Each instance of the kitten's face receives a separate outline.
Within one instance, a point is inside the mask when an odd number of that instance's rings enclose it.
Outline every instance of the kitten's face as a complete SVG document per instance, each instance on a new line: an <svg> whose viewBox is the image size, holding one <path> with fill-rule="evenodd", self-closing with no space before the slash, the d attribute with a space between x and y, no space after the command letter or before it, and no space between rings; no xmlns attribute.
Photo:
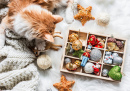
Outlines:
<svg viewBox="0 0 130 91"><path fill-rule="evenodd" d="M40 12L34 10L30 11L32 10L28 11L26 11L22 12L22 17L28 21L31 25L33 29L32 34L33 32L33 37L37 39L42 39L52 42L54 42L53 36L55 29L56 24L62 21L63 19L63 18L57 15L52 15L52 13L50 13L50 12L46 10L44 12L44 10Z"/></svg>

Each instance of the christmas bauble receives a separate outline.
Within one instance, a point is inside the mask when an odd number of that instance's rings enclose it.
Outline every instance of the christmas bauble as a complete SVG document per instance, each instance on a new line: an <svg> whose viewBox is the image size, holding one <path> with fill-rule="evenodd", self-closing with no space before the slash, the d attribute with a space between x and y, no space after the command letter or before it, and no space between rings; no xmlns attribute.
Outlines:
<svg viewBox="0 0 130 91"><path fill-rule="evenodd" d="M102 55L101 51L98 49L93 49L90 54L90 59L94 61L99 61L101 59Z"/></svg>
<svg viewBox="0 0 130 91"><path fill-rule="evenodd" d="M96 21L96 23L101 26L105 26L109 24L110 18L109 14L105 13L101 13L97 16Z"/></svg>
<svg viewBox="0 0 130 91"><path fill-rule="evenodd" d="M75 40L72 44L72 48L77 51L78 50L82 49L82 42L79 40Z"/></svg>
<svg viewBox="0 0 130 91"><path fill-rule="evenodd" d="M109 69L103 69L102 74L103 76L107 76L109 71L107 70Z"/></svg>
<svg viewBox="0 0 130 91"><path fill-rule="evenodd" d="M119 57L114 57L113 60L113 64L117 65L121 65L123 60L122 58L118 56Z"/></svg>
<svg viewBox="0 0 130 91"><path fill-rule="evenodd" d="M76 64L69 63L67 64L66 65L66 69L72 71L76 70L78 68Z"/></svg>
<svg viewBox="0 0 130 91"><path fill-rule="evenodd" d="M81 63L81 61L80 60L76 60L74 63L78 66L76 67L80 67Z"/></svg>
<svg viewBox="0 0 130 91"><path fill-rule="evenodd" d="M73 34L69 35L69 41L72 42L76 40L78 40L78 35L75 33L71 33Z"/></svg>
<svg viewBox="0 0 130 91"><path fill-rule="evenodd" d="M42 55L38 57L37 61L37 65L42 69L44 69L44 70L49 68L49 66L50 68L52 64L51 59L48 55Z"/></svg>
<svg viewBox="0 0 130 91"><path fill-rule="evenodd" d="M93 73L94 71L94 67L93 69L94 64L89 62L85 65L84 70L86 73Z"/></svg>
<svg viewBox="0 0 130 91"><path fill-rule="evenodd" d="M113 53L112 56L114 57L118 57L118 54L117 53Z"/></svg>
<svg viewBox="0 0 130 91"><path fill-rule="evenodd" d="M68 64L66 63L71 63L71 59L69 58L65 58L65 63Z"/></svg>

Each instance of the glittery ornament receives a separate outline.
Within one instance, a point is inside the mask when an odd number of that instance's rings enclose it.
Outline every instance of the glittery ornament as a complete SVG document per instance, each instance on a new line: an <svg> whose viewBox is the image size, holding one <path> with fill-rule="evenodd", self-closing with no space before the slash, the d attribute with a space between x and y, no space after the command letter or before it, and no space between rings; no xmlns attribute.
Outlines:
<svg viewBox="0 0 130 91"><path fill-rule="evenodd" d="M69 41L72 42L76 40L78 40L78 34L74 33L73 32L70 36L69 34Z"/></svg>
<svg viewBox="0 0 130 91"><path fill-rule="evenodd" d="M51 59L48 55L42 55L40 56L39 56L37 60L37 64L40 68L45 70L46 69L50 68L52 64Z"/></svg>
<svg viewBox="0 0 130 91"><path fill-rule="evenodd" d="M107 41L107 42L111 42L116 43L116 39L112 37L110 37Z"/></svg>
<svg viewBox="0 0 130 91"><path fill-rule="evenodd" d="M77 13L74 17L76 20L80 20L83 26L84 26L87 21L91 20L95 20L94 16L93 18L91 14L92 6L90 6L87 8L86 9L82 7L82 6L78 4L77 6L78 12L79 10L78 15Z"/></svg>
<svg viewBox="0 0 130 91"><path fill-rule="evenodd" d="M86 64L84 68L84 71L87 73L93 73L94 71L94 67L93 69L94 64L89 62L89 63Z"/></svg>
<svg viewBox="0 0 130 91"><path fill-rule="evenodd" d="M66 63L71 63L71 59L69 58L65 58L65 63L68 64Z"/></svg>
<svg viewBox="0 0 130 91"><path fill-rule="evenodd" d="M98 49L93 49L90 54L90 59L94 61L99 61L101 59L102 55L101 51Z"/></svg>
<svg viewBox="0 0 130 91"><path fill-rule="evenodd" d="M107 75L108 77L108 71L109 73L108 69L103 69L102 74L102 75L106 77Z"/></svg>
<svg viewBox="0 0 130 91"><path fill-rule="evenodd" d="M109 24L110 18L109 14L105 13L101 13L97 16L96 21L96 23L101 26L107 26Z"/></svg>
<svg viewBox="0 0 130 91"><path fill-rule="evenodd" d="M123 49L123 43L120 41L116 41L117 46L121 49L122 47Z"/></svg>
<svg viewBox="0 0 130 91"><path fill-rule="evenodd" d="M69 63L67 64L66 65L66 69L72 71L78 70L76 69L78 68L76 64Z"/></svg>
<svg viewBox="0 0 130 91"><path fill-rule="evenodd" d="M81 63L81 61L80 60L76 60L74 63L78 66L76 67L80 67Z"/></svg>
<svg viewBox="0 0 130 91"><path fill-rule="evenodd" d="M119 66L115 66L109 71L108 75L110 75L108 76L115 80L121 80L122 76L121 71L120 73L121 68Z"/></svg>
<svg viewBox="0 0 130 91"><path fill-rule="evenodd" d="M66 80L65 76L62 75L61 80L61 81L62 82L53 84L54 87L58 89L58 91L72 91L70 88L74 85L75 81L67 81L67 78Z"/></svg>
<svg viewBox="0 0 130 91"><path fill-rule="evenodd" d="M79 40L75 40L72 44L72 48L77 51L78 50L82 49L82 42Z"/></svg>

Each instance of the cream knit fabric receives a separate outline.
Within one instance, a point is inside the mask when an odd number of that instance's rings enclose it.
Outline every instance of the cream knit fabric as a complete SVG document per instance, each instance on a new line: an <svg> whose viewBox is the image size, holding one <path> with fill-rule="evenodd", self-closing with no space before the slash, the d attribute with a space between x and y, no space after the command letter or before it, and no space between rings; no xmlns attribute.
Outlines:
<svg viewBox="0 0 130 91"><path fill-rule="evenodd" d="M0 66L0 89L6 89L6 91L35 91L38 84L38 72L36 67L34 63L33 63L35 60L36 59L34 54L32 53L28 47L32 45L29 41L24 38L20 37L12 32L7 30L6 31L6 44L4 48L0 50L0 59L1 57Z"/></svg>

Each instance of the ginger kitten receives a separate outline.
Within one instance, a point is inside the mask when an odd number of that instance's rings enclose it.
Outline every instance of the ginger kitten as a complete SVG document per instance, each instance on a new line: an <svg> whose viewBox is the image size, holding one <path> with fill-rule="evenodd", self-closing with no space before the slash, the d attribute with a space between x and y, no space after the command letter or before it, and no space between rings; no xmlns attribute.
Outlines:
<svg viewBox="0 0 130 91"><path fill-rule="evenodd" d="M55 27L57 23L61 22L64 19L60 16L58 15L54 15L50 12L53 11L55 7L56 8L67 5L67 4L69 0L11 0L11 1L8 6L9 6L9 11L7 15L2 21L1 25L0 26L0 47L1 49L4 45L5 43L5 29L8 29L12 30L21 36L22 36L28 39L29 40L37 39L46 40L50 42L54 42L53 36Z"/></svg>

